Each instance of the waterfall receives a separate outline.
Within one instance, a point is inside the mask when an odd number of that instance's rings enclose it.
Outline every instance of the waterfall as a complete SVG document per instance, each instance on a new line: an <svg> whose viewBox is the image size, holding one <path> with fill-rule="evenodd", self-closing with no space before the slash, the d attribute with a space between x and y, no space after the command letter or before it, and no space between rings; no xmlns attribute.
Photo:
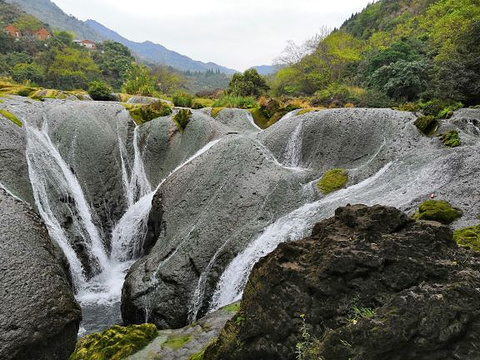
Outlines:
<svg viewBox="0 0 480 360"><path fill-rule="evenodd" d="M294 168L299 166L301 161L302 149L302 138L300 137L302 129L302 121L300 120L297 125L294 131L291 135L287 143L284 154L284 164L285 166Z"/></svg>
<svg viewBox="0 0 480 360"><path fill-rule="evenodd" d="M36 204L51 236L61 247L69 261L74 282L76 289L84 287L89 275L103 272L108 266L108 258L98 230L92 221L92 213L78 181L72 170L65 162L48 135L48 123L44 120L41 129L37 129L26 123L27 144L26 153L29 175ZM88 263L91 267L91 274L75 251L76 246L81 246L85 248L85 254L88 258ZM81 244L76 243L65 231L66 224L60 223L60 219L66 219L68 225L81 240Z"/></svg>
<svg viewBox="0 0 480 360"><path fill-rule="evenodd" d="M362 193L365 189L384 175L393 163L389 163L376 174L360 183L345 189L339 191L314 203L308 203L288 214L282 217L269 226L241 253L230 263L220 278L210 306L211 311L217 309L240 299L242 295L246 282L251 271L258 260L273 251L280 243L300 239L308 235L316 222L321 218L329 216L336 207L340 206L339 201L350 199L356 195Z"/></svg>

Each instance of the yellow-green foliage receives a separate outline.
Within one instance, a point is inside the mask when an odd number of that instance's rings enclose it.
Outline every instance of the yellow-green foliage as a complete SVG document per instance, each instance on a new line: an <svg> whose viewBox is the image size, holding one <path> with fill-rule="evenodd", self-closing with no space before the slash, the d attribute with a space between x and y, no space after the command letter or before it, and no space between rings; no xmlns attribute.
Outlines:
<svg viewBox="0 0 480 360"><path fill-rule="evenodd" d="M269 120L258 107L253 109L249 109L250 113L251 113L255 123L262 129L264 129L268 127L269 125Z"/></svg>
<svg viewBox="0 0 480 360"><path fill-rule="evenodd" d="M0 114L11 121L18 126L21 127L23 126L22 122L13 114L6 110L0 109Z"/></svg>
<svg viewBox="0 0 480 360"><path fill-rule="evenodd" d="M158 332L156 326L152 324L143 324L141 325L133 325L125 327L115 326L100 334L96 333L85 336L78 341L75 351L71 356L69 360L120 360L142 349L156 337Z"/></svg>
<svg viewBox="0 0 480 360"><path fill-rule="evenodd" d="M131 116L137 124L141 124L145 122L150 121L156 118L169 115L173 112L170 107L161 101L158 101L151 104L144 105L140 105L124 104L123 105L129 112Z"/></svg>
<svg viewBox="0 0 480 360"><path fill-rule="evenodd" d="M207 348L205 348L201 350L201 351L191 355L192 356L189 356L187 360L202 360L204 356L205 350Z"/></svg>
<svg viewBox="0 0 480 360"><path fill-rule="evenodd" d="M226 108L224 107L214 107L216 108L212 108L211 112L211 116L212 118L216 118L220 111L221 111Z"/></svg>
<svg viewBox="0 0 480 360"><path fill-rule="evenodd" d="M211 99L205 98L196 98L193 100L192 107L192 108L197 109L208 107L212 107L215 101Z"/></svg>
<svg viewBox="0 0 480 360"><path fill-rule="evenodd" d="M297 117L298 116L311 112L318 110L314 108L305 108L301 110L297 113Z"/></svg>
<svg viewBox="0 0 480 360"><path fill-rule="evenodd" d="M343 169L333 169L326 172L317 184L320 189L324 195L326 195L332 192L340 189L344 187L348 180L348 174L347 170Z"/></svg>
<svg viewBox="0 0 480 360"><path fill-rule="evenodd" d="M31 98L36 100L49 99L67 99L68 96L73 96L81 100L89 94L85 91L81 90L68 91L64 91L55 89L39 89L29 96Z"/></svg>
<svg viewBox="0 0 480 360"><path fill-rule="evenodd" d="M173 117L173 120L180 131L183 132L190 121L190 116L191 118L192 112L188 109L180 109L177 114Z"/></svg>
<svg viewBox="0 0 480 360"><path fill-rule="evenodd" d="M480 224L475 226L466 228L459 230L454 231L454 239L458 245L468 247L476 251L480 251Z"/></svg>
<svg viewBox="0 0 480 360"><path fill-rule="evenodd" d="M457 147L461 145L461 141L457 130L452 130L448 132L438 135L443 144L448 147Z"/></svg>
<svg viewBox="0 0 480 360"><path fill-rule="evenodd" d="M173 336L167 339L167 340L163 345L163 346L171 348L174 350L176 350L180 348L191 340L191 335L184 335L186 336L177 337Z"/></svg>
<svg viewBox="0 0 480 360"><path fill-rule="evenodd" d="M462 216L462 212L460 209L452 207L450 203L446 201L442 200L428 200L419 205L419 211L414 215L414 219L419 220L430 220L437 221L444 224L449 224L457 219Z"/></svg>
<svg viewBox="0 0 480 360"><path fill-rule="evenodd" d="M119 96L120 100L120 102L122 102L126 103L132 96L133 95L122 93L118 93L117 95Z"/></svg>

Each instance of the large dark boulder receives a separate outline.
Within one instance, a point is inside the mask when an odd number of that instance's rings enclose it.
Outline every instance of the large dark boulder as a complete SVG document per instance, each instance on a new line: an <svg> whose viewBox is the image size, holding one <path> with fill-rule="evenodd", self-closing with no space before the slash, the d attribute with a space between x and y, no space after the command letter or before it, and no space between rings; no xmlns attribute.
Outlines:
<svg viewBox="0 0 480 360"><path fill-rule="evenodd" d="M296 359L296 345L303 349L304 359L344 360L457 359L470 360L479 359L480 339L480 254L456 246L449 228L436 222L414 221L393 207L355 205L337 209L334 217L320 222L315 226L311 237L296 242L284 243L257 264L250 276L239 313L227 324L218 340L206 350L204 359ZM309 341L304 337L307 333L312 336Z"/></svg>
<svg viewBox="0 0 480 360"><path fill-rule="evenodd" d="M31 360L44 360L67 359L74 349L81 316L81 311L74 298L69 280L68 267L62 253L52 242L42 221L29 206L0 188L0 359Z"/></svg>

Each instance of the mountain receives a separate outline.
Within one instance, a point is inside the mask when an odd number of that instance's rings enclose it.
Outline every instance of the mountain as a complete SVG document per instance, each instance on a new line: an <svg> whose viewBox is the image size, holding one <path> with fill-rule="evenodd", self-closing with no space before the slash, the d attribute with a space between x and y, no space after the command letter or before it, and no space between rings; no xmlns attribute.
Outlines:
<svg viewBox="0 0 480 360"><path fill-rule="evenodd" d="M85 24L104 38L118 42L126 46L141 57L144 61L170 66L183 71L199 71L203 72L209 70L218 70L223 73L232 74L236 72L236 70L230 69L211 62L206 63L194 60L184 55L168 49L162 45L147 41L140 43L131 41L94 20L87 20Z"/></svg>
<svg viewBox="0 0 480 360"><path fill-rule="evenodd" d="M257 70L258 73L264 76L271 75L275 74L278 70L279 69L275 66L271 65L263 65L259 66L254 66L253 68Z"/></svg>
<svg viewBox="0 0 480 360"><path fill-rule="evenodd" d="M56 5L51 0L5 0L5 2L17 5L26 12L34 16L43 22L49 24L52 28L74 32L79 39L88 39L97 42L102 42L106 39L90 28L84 22L66 14Z"/></svg>
<svg viewBox="0 0 480 360"><path fill-rule="evenodd" d="M101 42L107 40L111 40L116 41L126 46L143 60L149 63L160 64L173 67L182 71L197 71L204 72L208 70L218 70L223 73L232 74L237 70L230 69L211 62L206 63L194 60L186 56L170 50L161 45L148 41L141 43L131 41L93 20L88 20L84 22L72 16L66 14L55 4L49 0L4 0L8 3L17 5L26 12L34 16L43 22L49 24L53 29L57 29L74 32L78 39L87 39L96 42Z"/></svg>

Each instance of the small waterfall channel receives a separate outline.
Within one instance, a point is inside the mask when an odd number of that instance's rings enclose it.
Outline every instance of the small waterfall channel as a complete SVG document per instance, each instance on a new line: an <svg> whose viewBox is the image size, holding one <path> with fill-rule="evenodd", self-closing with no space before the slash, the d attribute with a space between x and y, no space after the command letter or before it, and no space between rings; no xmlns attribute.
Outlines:
<svg viewBox="0 0 480 360"><path fill-rule="evenodd" d="M89 203L72 167L63 159L58 149L50 137L47 118L39 127L26 122L27 145L26 154L30 179L37 208L46 225L51 237L62 249L69 263L77 300L82 307L83 319L79 335L91 332L101 331L114 324L121 322L120 306L121 292L126 272L136 259L142 255L143 244L147 230L147 222L154 194L167 178L216 144L219 140L212 141L176 168L153 190L146 176L138 136L138 127L135 128L133 136L133 163L129 158L125 145L118 134L118 142L120 153L122 180L127 207L123 215L111 231L111 242L109 247L104 241L106 237L95 223L95 212Z"/></svg>

